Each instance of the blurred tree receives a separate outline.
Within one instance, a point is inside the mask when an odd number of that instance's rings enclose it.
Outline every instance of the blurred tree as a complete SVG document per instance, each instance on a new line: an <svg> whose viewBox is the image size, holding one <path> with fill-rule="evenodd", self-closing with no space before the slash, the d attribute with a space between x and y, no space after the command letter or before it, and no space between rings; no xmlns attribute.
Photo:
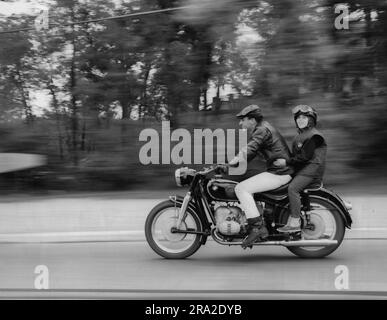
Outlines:
<svg viewBox="0 0 387 320"><path fill-rule="evenodd" d="M342 106L350 112L345 126L359 138L352 142L360 150L359 157L354 159L356 166L369 170L382 167L387 159L385 148L385 141L386 129L385 124L387 117L384 111L384 106L387 96L387 73L386 69L387 59L387 40L385 36L387 29L386 1L353 0L345 2L350 13L349 29L345 33L334 29L331 37L344 48L343 52L336 65L336 80L339 84L337 88L337 99L338 105ZM330 0L329 4L333 7L340 2Z"/></svg>
<svg viewBox="0 0 387 320"><path fill-rule="evenodd" d="M32 123L34 116L31 106L31 102L29 94L30 85L29 80L30 66L28 62L30 52L32 45L28 40L28 35L23 32L19 33L11 33L2 35L0 51L0 84L3 93L2 98L12 102L8 104L2 103L2 112L7 112L12 111L16 116L18 113L17 111L20 107L23 111L23 115L27 123ZM0 22L0 29L13 28L19 28L32 21L30 18L22 18L18 16L12 16L7 23Z"/></svg>

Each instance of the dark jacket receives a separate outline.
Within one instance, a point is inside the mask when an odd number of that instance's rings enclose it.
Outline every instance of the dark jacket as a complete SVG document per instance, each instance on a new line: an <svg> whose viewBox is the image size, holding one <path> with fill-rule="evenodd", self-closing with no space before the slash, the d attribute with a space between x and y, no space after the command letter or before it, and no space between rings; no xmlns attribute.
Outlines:
<svg viewBox="0 0 387 320"><path fill-rule="evenodd" d="M272 126L266 121L262 121L261 124L257 125L253 131L249 140L247 144L247 161L251 161L259 152L266 161L267 171L276 174L281 175L292 174L294 170L288 165L284 167L280 168L273 165L274 161L281 158L286 160L290 160L290 151L283 136Z"/></svg>
<svg viewBox="0 0 387 320"><path fill-rule="evenodd" d="M286 163L295 169L294 175L299 175L311 177L321 180L325 170L327 146L325 139L321 133L314 128L310 128L300 132L295 138L292 145L292 156Z"/></svg>

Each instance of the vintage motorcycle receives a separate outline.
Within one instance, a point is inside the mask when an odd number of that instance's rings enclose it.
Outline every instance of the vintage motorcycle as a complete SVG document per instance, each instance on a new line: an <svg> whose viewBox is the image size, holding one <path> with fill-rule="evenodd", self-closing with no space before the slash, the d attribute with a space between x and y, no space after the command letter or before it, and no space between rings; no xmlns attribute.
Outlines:
<svg viewBox="0 0 387 320"><path fill-rule="evenodd" d="M243 240L247 235L247 220L235 194L234 189L237 182L222 178L222 166L215 165L199 171L185 167L176 170L175 177L178 186L189 186L189 190L184 197L175 195L155 206L148 215L145 224L145 233L148 244L156 253L165 258L172 259L182 259L190 256L206 243L208 236L212 236L213 240L222 245L241 245ZM270 235L263 241L255 242L253 246L281 245L285 247L297 256L305 258L319 258L329 255L337 249L343 240L346 228L351 228L352 221L350 213L351 204L343 200L335 193L324 188L322 184L309 187L303 191L301 198L302 202L302 225L301 232L295 233L279 233L277 228L286 224L289 214L289 203L286 185L274 190L254 195L255 200L263 209L263 217Z"/></svg>

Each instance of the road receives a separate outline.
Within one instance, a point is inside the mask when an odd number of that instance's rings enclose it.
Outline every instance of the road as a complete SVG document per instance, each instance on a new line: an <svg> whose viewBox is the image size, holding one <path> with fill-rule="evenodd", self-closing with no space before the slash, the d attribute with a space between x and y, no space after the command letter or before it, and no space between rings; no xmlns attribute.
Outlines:
<svg viewBox="0 0 387 320"><path fill-rule="evenodd" d="M4 242L48 242L81 241L118 241L141 240L145 239L143 231L146 216L155 205L168 198L167 194L174 194L174 191L167 191L149 194L150 198L141 198L145 193L111 192L107 193L77 194L30 197L21 196L17 197L4 197L0 199L0 244ZM353 203L351 214L353 221L352 230L347 230L346 237L351 238L387 238L387 216L386 212L387 195L349 195L344 194L342 198ZM184 195L184 191L178 194Z"/></svg>
<svg viewBox="0 0 387 320"><path fill-rule="evenodd" d="M261 247L250 250L244 250L239 247L227 247L221 246L212 241L201 247L196 254L186 260L166 260L156 255L144 241L114 242L52 243L0 243L0 298L111 298L150 299L179 299L183 298L216 299L289 299L302 299L306 298L327 299L387 298L387 239L366 240L362 239L346 239L338 250L327 258L315 260L299 259L283 247ZM49 290L35 290L34 285L37 276L34 272L37 265L46 265L49 272ZM335 273L337 266L345 266L348 270L348 289L339 290L334 286L339 274Z"/></svg>

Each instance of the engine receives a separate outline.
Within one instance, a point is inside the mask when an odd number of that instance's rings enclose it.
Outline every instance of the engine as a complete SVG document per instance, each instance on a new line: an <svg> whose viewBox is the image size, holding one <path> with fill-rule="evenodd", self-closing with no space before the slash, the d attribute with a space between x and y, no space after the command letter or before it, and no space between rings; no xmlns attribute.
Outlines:
<svg viewBox="0 0 387 320"><path fill-rule="evenodd" d="M243 231L245 227L246 222L246 218L240 207L228 205L219 205L215 210L215 217L217 230L224 235L236 235Z"/></svg>

